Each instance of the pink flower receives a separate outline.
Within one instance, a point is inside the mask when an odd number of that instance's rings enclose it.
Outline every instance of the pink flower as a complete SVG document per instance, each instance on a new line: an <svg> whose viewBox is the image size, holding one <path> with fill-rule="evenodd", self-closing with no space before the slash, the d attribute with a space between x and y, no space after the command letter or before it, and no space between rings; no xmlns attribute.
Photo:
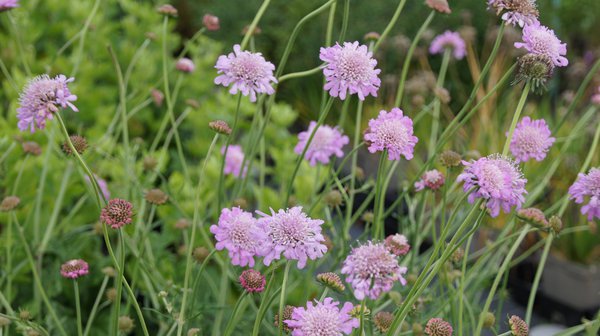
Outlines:
<svg viewBox="0 0 600 336"><path fill-rule="evenodd" d="M337 336L345 334L348 335L352 333L353 329L358 328L360 324L359 320L350 316L349 312L353 309L353 304L349 302L344 303L341 309L338 307L340 302L334 301L331 297L327 297L321 302L315 301L316 305L309 301L306 307L298 307L294 308L290 319L284 321L292 330L292 336Z"/></svg>
<svg viewBox="0 0 600 336"><path fill-rule="evenodd" d="M521 27L527 24L533 24L539 21L538 20L539 12L538 12L535 0L488 0L488 8L495 9L497 16L504 11L501 18L506 22L513 25L517 24Z"/></svg>
<svg viewBox="0 0 600 336"><path fill-rule="evenodd" d="M452 336L453 330L452 326L446 321L440 318L432 318L426 323L425 333L430 336Z"/></svg>
<svg viewBox="0 0 600 336"><path fill-rule="evenodd" d="M395 281L400 281L401 285L406 285L406 280L401 276L407 272L407 268L399 265L396 256L390 252L388 250L383 243L372 243L370 240L367 244L354 248L344 261L341 273L347 275L346 282L350 283L353 289L356 299L361 300L366 296L372 299L377 299L383 292L387 292L391 290Z"/></svg>
<svg viewBox="0 0 600 336"><path fill-rule="evenodd" d="M179 59L176 64L176 69L182 72L188 73L192 73L195 69L195 65L193 61L191 59L187 58L183 58Z"/></svg>
<svg viewBox="0 0 600 336"><path fill-rule="evenodd" d="M518 167L514 162L507 158L498 154L494 154L471 162L462 161L466 168L456 179L464 182L463 190L467 192L474 188L476 189L471 192L468 198L470 203L474 203L476 198L481 198L486 200L486 206L490 211L490 215L494 217L498 216L501 208L507 213L511 212L511 207L515 206L518 210L524 201L524 195L528 193L525 189L526 180Z"/></svg>
<svg viewBox="0 0 600 336"><path fill-rule="evenodd" d="M19 101L20 106L17 110L17 116L19 120L18 126L21 131L29 129L32 133L35 132L35 128L44 129L47 121L53 119L53 114L59 111L60 107L64 109L68 107L77 113L78 109L70 102L77 100L77 96L73 95L69 90L67 84L75 80L72 78L67 78L63 75L59 75L52 79L47 75L41 75L34 78L28 82L20 96Z"/></svg>
<svg viewBox="0 0 600 336"><path fill-rule="evenodd" d="M241 173L243 161L244 161L244 154L241 146L237 145L230 145L227 149L227 151L225 159L224 174L228 175L230 174L237 178L245 177L247 171L247 167L244 168L243 173ZM221 149L221 154L225 154L226 147L224 145Z"/></svg>
<svg viewBox="0 0 600 336"><path fill-rule="evenodd" d="M432 190L438 190L442 186L443 186L445 182L445 178L443 174L434 168L433 170L427 171L422 175L421 179L414 184L416 191L420 191L427 187Z"/></svg>
<svg viewBox="0 0 600 336"><path fill-rule="evenodd" d="M202 22L205 28L210 31L215 31L220 29L219 18L216 16L209 14L205 14L203 17Z"/></svg>
<svg viewBox="0 0 600 336"><path fill-rule="evenodd" d="M284 210L280 209L276 214L271 208L271 215L257 212L264 217L258 219L258 225L266 234L268 238L260 242L265 247L264 258L264 264L268 266L274 259L280 259L282 253L287 260L298 260L298 269L304 268L308 259L314 260L323 256L327 250L321 226L324 222L319 219L312 219L303 212L301 207L297 206L290 209Z"/></svg>
<svg viewBox="0 0 600 336"><path fill-rule="evenodd" d="M588 203L581 208L581 214L587 214L588 221L592 221L595 217L600 219L600 168L596 167L591 169L587 175L582 173L579 174L576 181L569 189L569 199L575 200L575 203L580 204L584 203L585 199L589 197Z"/></svg>
<svg viewBox="0 0 600 336"><path fill-rule="evenodd" d="M257 224L256 220L251 213L241 210L238 206L231 209L223 208L217 224L210 227L210 232L214 234L217 241L215 246L217 250L227 249L233 265L246 266L253 267L255 263L254 257L261 254L264 242L267 238L266 234Z"/></svg>
<svg viewBox="0 0 600 336"><path fill-rule="evenodd" d="M310 160L310 165L315 166L319 162L323 164L328 164L330 161L330 157L334 155L341 158L344 154L342 150L343 146L349 143L349 138L341 133L337 128L334 128L324 125L319 127L316 131L305 155L305 159ZM298 134L299 141L294 150L296 154L301 155L317 123L311 120L308 130Z"/></svg>
<svg viewBox="0 0 600 336"><path fill-rule="evenodd" d="M451 49L454 57L459 60L463 58L466 54L466 45L464 40L460 36L459 32L454 32L447 30L442 34L435 37L431 43L429 50L430 54L439 54L443 53L447 49Z"/></svg>
<svg viewBox="0 0 600 336"><path fill-rule="evenodd" d="M89 273L89 267L88 263L81 259L74 259L70 260L63 264L61 266L60 272L63 277L68 278L75 279Z"/></svg>
<svg viewBox="0 0 600 336"><path fill-rule="evenodd" d="M219 76L215 78L214 83L228 87L231 85L229 92L233 94L240 92L245 96L250 96L250 102L256 102L256 94L265 93L271 96L275 91L271 83L277 83L277 79L272 75L275 68L273 64L265 60L261 53L252 53L247 51L243 51L239 45L233 45L234 52L227 55L220 55L215 66L218 71Z"/></svg>
<svg viewBox="0 0 600 336"><path fill-rule="evenodd" d="M385 247L393 254L397 256L402 256L407 254L410 250L410 246L406 237L406 236L396 233L398 234L391 235L386 238L384 242Z"/></svg>
<svg viewBox="0 0 600 336"><path fill-rule="evenodd" d="M128 201L121 199L111 199L105 207L101 211L100 219L102 223L110 226L111 228L116 229L120 228L132 222L133 212L133 205Z"/></svg>
<svg viewBox="0 0 600 336"><path fill-rule="evenodd" d="M240 283L244 289L248 292L253 293L259 293L263 291L265 287L266 283L266 279L259 271L252 269L247 270L243 271L239 278Z"/></svg>
<svg viewBox="0 0 600 336"><path fill-rule="evenodd" d="M94 174L94 176L97 182L101 192L105 199L110 199L110 193L106 180L103 179L98 176L99 175ZM91 183L90 179L86 174L84 177L87 182Z"/></svg>
<svg viewBox="0 0 600 336"><path fill-rule="evenodd" d="M556 36L553 30L541 25L538 21L524 26L523 33L523 42L515 42L514 45L517 48L525 48L529 53L537 55L542 55L550 58L555 66L562 67L568 65L568 59L564 56L567 52L566 43L562 43Z"/></svg>
<svg viewBox="0 0 600 336"><path fill-rule="evenodd" d="M400 160L401 154L408 160L412 160L414 148L418 141L417 137L413 135L413 123L411 119L403 115L403 111L398 108L394 108L389 112L381 110L378 117L369 121L369 127L365 133L364 138L369 144L368 150L372 153L388 150L388 160Z"/></svg>
<svg viewBox="0 0 600 336"><path fill-rule="evenodd" d="M324 88L333 97L338 97L342 100L345 100L347 94L357 94L360 100L364 100L366 96L371 95L376 97L381 82L377 75L382 71L375 68L377 63L372 54L365 45L359 45L359 42L344 42L343 47L336 43L336 45L331 47L322 47L320 50L320 59L326 63L323 71L326 81Z"/></svg>
<svg viewBox="0 0 600 336"><path fill-rule="evenodd" d="M6 11L19 6L19 0L0 0L0 12Z"/></svg>
<svg viewBox="0 0 600 336"><path fill-rule="evenodd" d="M533 120L529 117L524 117L516 126L510 145L511 152L516 159L516 163L524 162L532 158L538 161L544 160L549 149L556 140L554 137L551 137L551 133L546 123L543 119Z"/></svg>
<svg viewBox="0 0 600 336"><path fill-rule="evenodd" d="M599 105L600 105L600 85L597 89L595 94L593 96L592 94L591 100L592 104Z"/></svg>

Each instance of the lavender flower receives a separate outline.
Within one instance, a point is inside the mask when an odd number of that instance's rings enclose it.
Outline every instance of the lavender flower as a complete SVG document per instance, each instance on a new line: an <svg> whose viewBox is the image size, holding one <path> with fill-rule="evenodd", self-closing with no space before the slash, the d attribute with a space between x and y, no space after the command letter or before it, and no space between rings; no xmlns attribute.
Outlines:
<svg viewBox="0 0 600 336"><path fill-rule="evenodd" d="M216 31L220 29L219 18L216 16L209 14L205 14L203 17L202 22L205 28L210 31Z"/></svg>
<svg viewBox="0 0 600 336"><path fill-rule="evenodd" d="M352 303L348 302L344 303L342 307L338 309L339 303L331 298L327 297L321 302L315 301L315 305L309 301L306 307L298 307L294 308L291 318L284 321L288 327L292 328L292 336L337 336L345 334L348 335L352 333L353 329L358 328L360 324L358 319L350 316L349 313L353 307Z"/></svg>
<svg viewBox="0 0 600 336"><path fill-rule="evenodd" d="M73 78L67 78L63 75L59 75L52 79L47 75L41 75L34 78L28 82L20 96L19 101L20 106L17 110L17 116L19 120L18 126L21 131L29 129L32 133L35 132L35 128L44 129L47 121L53 119L53 114L59 111L59 108L70 108L77 113L78 109L70 102L77 100L77 96L71 93L67 85L75 79Z"/></svg>
<svg viewBox="0 0 600 336"><path fill-rule="evenodd" d="M546 123L543 119L533 120L529 117L524 117L516 126L510 145L511 152L516 159L516 163L524 162L532 158L538 161L544 160L549 149L556 140L554 137L551 137L551 133Z"/></svg>
<svg viewBox="0 0 600 336"><path fill-rule="evenodd" d="M220 55L215 66L218 71L219 76L215 78L214 83L228 87L231 85L229 92L234 95L239 91L245 96L250 96L250 101L255 102L257 93L265 93L270 95L275 92L271 83L277 83L277 79L272 75L275 68L273 64L265 60L261 53L252 53L247 51L243 51L239 45L233 45L234 52L227 55Z"/></svg>
<svg viewBox="0 0 600 336"><path fill-rule="evenodd" d="M413 135L413 123L411 119L403 115L403 111L398 108L394 108L389 112L382 110L377 118L369 120L369 127L365 133L364 138L369 144L368 150L372 153L379 151L388 150L388 160L400 160L401 154L408 160L413 158L414 147L418 141L417 137Z"/></svg>
<svg viewBox="0 0 600 336"><path fill-rule="evenodd" d="M524 25L533 24L540 21L538 21L539 12L538 12L535 0L488 0L488 8L495 10L497 16L504 11L501 18L506 22L513 25L517 24L522 28Z"/></svg>
<svg viewBox="0 0 600 336"><path fill-rule="evenodd" d="M464 40L460 36L459 32L454 32L447 30L442 34L435 37L431 43L429 50L430 54L439 54L443 53L447 49L451 49L454 57L459 60L463 58L466 54L466 45Z"/></svg>
<svg viewBox="0 0 600 336"><path fill-rule="evenodd" d="M109 192L107 181L99 177L98 175L94 174L94 176L97 182L101 192L105 199L110 199L110 190ZM85 175L84 177L87 182L91 183L89 176Z"/></svg>
<svg viewBox="0 0 600 336"><path fill-rule="evenodd" d="M6 11L19 6L19 0L0 0L0 12Z"/></svg>
<svg viewBox="0 0 600 336"><path fill-rule="evenodd" d="M328 164L331 156L343 157L342 147L349 143L349 138L341 133L337 128L334 128L324 125L319 127L316 131L305 155L305 159L309 160L311 166L315 166L319 162L324 164ZM307 144L309 138L317 124L315 121L311 121L308 130L298 134L299 141L294 150L300 156Z"/></svg>
<svg viewBox="0 0 600 336"><path fill-rule="evenodd" d="M75 279L89 273L89 267L88 263L81 259L73 259L75 260L70 260L63 264L61 266L60 272L63 277L68 278Z"/></svg>
<svg viewBox="0 0 600 336"><path fill-rule="evenodd" d="M176 64L176 69L182 72L187 73L191 73L195 70L195 66L194 62L190 59L185 57L180 59L179 59Z"/></svg>
<svg viewBox="0 0 600 336"><path fill-rule="evenodd" d="M443 186L445 182L445 178L443 174L434 168L433 170L427 171L422 175L421 179L414 184L416 191L420 191L424 189L424 188L428 188L432 190L438 190L442 186Z"/></svg>
<svg viewBox="0 0 600 336"><path fill-rule="evenodd" d="M328 248L324 245L325 239L321 232L321 226L324 222L319 219L311 219L302 211L302 207L297 206L286 210L279 210L276 214L271 208L271 215L257 212L264 217L258 219L258 226L266 233L267 237L259 242L265 247L264 260L264 264L268 266L275 259L280 259L282 253L287 260L298 260L298 268L301 269L305 267L308 257L312 260L322 257Z"/></svg>
<svg viewBox="0 0 600 336"><path fill-rule="evenodd" d="M367 244L354 248L344 261L341 273L347 275L346 282L350 283L354 291L354 295L356 299L361 300L367 296L372 299L377 299L384 292L391 290L395 281L400 281L401 285L406 285L406 280L401 276L407 272L407 268L399 265L396 256L390 252L388 250L383 243L372 243L370 240Z"/></svg>
<svg viewBox="0 0 600 336"><path fill-rule="evenodd" d="M331 47L322 47L320 50L320 59L326 63L323 71L326 81L324 88L333 97L338 97L342 100L346 99L347 94L357 94L360 100L364 100L366 96L371 95L376 97L381 82L377 75L382 71L376 68L377 62L373 57L372 52L369 52L367 46L358 44L360 42L344 42L343 47L336 43L336 45Z"/></svg>
<svg viewBox="0 0 600 336"><path fill-rule="evenodd" d="M409 251L411 247L406 236L397 233L389 236L384 240L384 244L388 251L397 256L401 256L406 255Z"/></svg>
<svg viewBox="0 0 600 336"><path fill-rule="evenodd" d="M245 167L242 174L242 166L244 159L244 154L241 146L237 145L230 145L227 149L225 160L224 173L226 175L230 174L237 178L245 177L247 171L247 167ZM225 154L226 147L224 145L221 149L221 154Z"/></svg>
<svg viewBox="0 0 600 336"><path fill-rule="evenodd" d="M464 182L463 190L467 192L474 188L476 189L469 195L468 199L470 203L474 202L476 198L481 198L486 200L486 206L490 211L490 215L494 217L498 216L501 208L507 213L510 212L512 206L516 206L518 210L524 201L524 194L526 194L525 185L527 181L523 176L519 168L514 162L507 158L498 154L494 154L470 162L462 161L466 168L463 173L458 176L457 180Z"/></svg>
<svg viewBox="0 0 600 336"><path fill-rule="evenodd" d="M541 25L538 21L531 24L525 25L522 38L524 42L515 42L514 45L517 48L525 48L529 53L537 55L543 55L549 57L555 66L561 67L568 66L568 59L562 56L567 54L566 43L562 43L556 36L553 30Z"/></svg>
<svg viewBox="0 0 600 336"><path fill-rule="evenodd" d="M600 168L596 167L591 169L587 175L582 173L579 174L576 181L569 189L569 198L574 200L578 204L582 203L589 197L588 203L581 208L581 214L587 214L588 221L592 221L595 217L600 219Z"/></svg>
<svg viewBox="0 0 600 336"><path fill-rule="evenodd" d="M255 263L254 256L260 255L262 250L262 245L267 238L265 233L257 224L256 220L251 213L242 210L238 207L230 209L223 208L217 224L210 227L210 232L214 234L217 241L215 246L217 250L227 249L233 265L248 266L253 267Z"/></svg>

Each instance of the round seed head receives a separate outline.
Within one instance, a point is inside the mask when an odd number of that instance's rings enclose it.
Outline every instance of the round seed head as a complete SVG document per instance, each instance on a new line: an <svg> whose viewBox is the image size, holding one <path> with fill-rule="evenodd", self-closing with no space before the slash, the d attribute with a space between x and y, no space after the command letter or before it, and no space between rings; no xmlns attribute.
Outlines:
<svg viewBox="0 0 600 336"><path fill-rule="evenodd" d="M293 317L292 316L293 311L296 307L290 305L286 305L283 310L282 319L282 321L289 320ZM277 312L274 317L274 323L275 327L279 327L279 316ZM291 328L290 329L284 321L282 328L284 331L288 333L292 331Z"/></svg>
<svg viewBox="0 0 600 336"><path fill-rule="evenodd" d="M69 137L75 149L79 154L83 154L88 147L87 139L79 135L72 135ZM72 155L74 153L66 140L63 144L62 149L63 147L63 152L68 155Z"/></svg>
<svg viewBox="0 0 600 336"><path fill-rule="evenodd" d="M4 198L0 204L0 211L5 212L11 211L17 208L20 203L20 198L16 196L8 196Z"/></svg>
<svg viewBox="0 0 600 336"><path fill-rule="evenodd" d="M222 120L217 120L209 122L209 127L214 131L220 134L229 135L231 134L232 130L228 124L228 123Z"/></svg>
<svg viewBox="0 0 600 336"><path fill-rule="evenodd" d="M316 278L319 282L328 287L334 290L339 292L343 292L345 289L345 287L340 278L337 274L330 272L325 272L327 273L322 273L317 275Z"/></svg>
<svg viewBox="0 0 600 336"><path fill-rule="evenodd" d="M384 333L388 331L393 321L394 317L394 315L388 312L382 311L376 314L375 314L373 318L373 322L376 328L379 332Z"/></svg>
<svg viewBox="0 0 600 336"><path fill-rule="evenodd" d="M133 329L135 325L134 321L128 316L120 316L118 320L118 330L126 334L130 333Z"/></svg>
<svg viewBox="0 0 600 336"><path fill-rule="evenodd" d="M156 188L154 189L148 190L145 194L145 199L150 203L156 205L162 205L166 203L168 199L168 195L161 190Z"/></svg>
<svg viewBox="0 0 600 336"><path fill-rule="evenodd" d="M440 154L439 160L442 165L449 168L459 166L461 163L462 158L461 155L455 152L450 150L446 150Z"/></svg>
<svg viewBox="0 0 600 336"><path fill-rule="evenodd" d="M41 148L39 144L33 141L27 141L22 143L22 147L25 154L30 154L34 156L39 156L41 153Z"/></svg>

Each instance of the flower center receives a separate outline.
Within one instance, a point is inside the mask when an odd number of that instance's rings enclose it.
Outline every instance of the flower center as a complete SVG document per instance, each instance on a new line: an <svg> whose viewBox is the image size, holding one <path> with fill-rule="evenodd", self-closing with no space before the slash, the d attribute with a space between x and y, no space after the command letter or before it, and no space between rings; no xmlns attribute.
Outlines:
<svg viewBox="0 0 600 336"><path fill-rule="evenodd" d="M260 64L252 55L244 53L245 54L240 55L231 61L231 69L235 77L242 80L247 81L254 83L258 82L262 78L264 77L262 73Z"/></svg>
<svg viewBox="0 0 600 336"><path fill-rule="evenodd" d="M371 68L368 57L356 50L343 49L340 55L339 61L337 65L340 74L343 80L355 83L358 82L365 82L369 80L369 72Z"/></svg>
<svg viewBox="0 0 600 336"><path fill-rule="evenodd" d="M501 169L496 164L492 163L487 163L482 167L481 185L488 191L494 193L499 193L503 189L504 183L504 175Z"/></svg>
<svg viewBox="0 0 600 336"><path fill-rule="evenodd" d="M388 146L396 148L400 148L408 143L408 138L407 129L405 125L399 120L391 120L381 125L377 131L377 136L381 142Z"/></svg>
<svg viewBox="0 0 600 336"><path fill-rule="evenodd" d="M526 127L521 130L516 136L516 142L521 150L530 153L536 152L542 150L544 146L544 138L540 133L539 129L532 127Z"/></svg>
<svg viewBox="0 0 600 336"><path fill-rule="evenodd" d="M339 316L338 312L331 308L327 307L321 307L311 312L307 312L305 316L306 324L302 329L304 335L311 336L335 336L340 335Z"/></svg>

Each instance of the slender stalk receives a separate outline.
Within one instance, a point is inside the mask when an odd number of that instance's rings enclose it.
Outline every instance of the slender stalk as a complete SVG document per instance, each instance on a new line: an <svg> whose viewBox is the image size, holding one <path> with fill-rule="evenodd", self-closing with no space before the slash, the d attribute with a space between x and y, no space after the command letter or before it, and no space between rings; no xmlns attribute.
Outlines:
<svg viewBox="0 0 600 336"><path fill-rule="evenodd" d="M230 318L226 326L224 336L228 336L232 334L233 330L235 329L235 325L234 321L236 320L236 315L238 310L241 305L241 302L245 299L249 292L245 291L240 296L237 301L235 305Z"/></svg>
<svg viewBox="0 0 600 336"><path fill-rule="evenodd" d="M283 336L283 313L285 304L287 284L290 266L291 266L291 261L286 261L286 262L281 288L280 298L279 300L278 323L279 336Z"/></svg>
<svg viewBox="0 0 600 336"><path fill-rule="evenodd" d="M391 19L379 38L375 44L373 48L373 52L374 52L378 49L380 45L385 39L392 29L396 23L401 13L406 2L406 0L400 0L398 5Z"/></svg>
<svg viewBox="0 0 600 336"><path fill-rule="evenodd" d="M77 331L79 336L83 336L82 327L81 309L79 291L77 280L78 279L74 279L73 282L74 286L74 290L76 305L77 326Z"/></svg>
<svg viewBox="0 0 600 336"><path fill-rule="evenodd" d="M220 286L218 300L218 305L219 309L217 313L216 317L213 323L212 336L220 336L221 334L220 330L222 321L223 320L225 303L227 297L227 293L229 286L227 271L228 273L228 264L223 264L222 267L221 281Z"/></svg>
<svg viewBox="0 0 600 336"><path fill-rule="evenodd" d="M249 41L251 36L252 36L257 25L269 5L270 1L271 0L264 0L248 29L240 45L243 51L246 47Z"/></svg>
<svg viewBox="0 0 600 336"><path fill-rule="evenodd" d="M356 177L357 170L358 164L358 150L354 151L353 149L351 156L351 172L349 194L350 192L350 198L347 205L346 212L345 222L344 239L349 240L350 236L349 230L352 223L351 219L353 210L355 197ZM358 102L354 134L353 144L354 148L358 148L361 143L362 111L363 113L363 101L359 100Z"/></svg>
<svg viewBox="0 0 600 336"><path fill-rule="evenodd" d="M272 287L275 282L275 269L272 265L271 271L271 275L266 288L261 297L261 301L259 307L256 319L255 319L252 332L252 336L258 336L259 334L260 325L268 308L269 304L268 301L268 297L271 291Z"/></svg>
<svg viewBox="0 0 600 336"><path fill-rule="evenodd" d="M218 185L217 204L217 211L220 211L222 202L222 196L224 192L224 173L225 163L228 151L236 132L238 123L240 118L240 110L242 94L240 93L238 96L237 104L235 113L235 117L231 133L226 139L226 143L222 154L221 161L221 167ZM243 176L244 168L242 167L239 172L240 176Z"/></svg>
<svg viewBox="0 0 600 336"><path fill-rule="evenodd" d="M470 236L467 241L463 258L461 271L461 275L458 294L459 307L458 314L458 335L463 335L463 314L464 308L463 310L465 300L464 296L465 280L466 268L468 261L468 255L470 250L470 246L472 241L472 236Z"/></svg>
<svg viewBox="0 0 600 336"><path fill-rule="evenodd" d="M122 297L122 293L123 283L121 280L124 276L124 269L125 249L123 236L121 230L118 230L119 234L118 238L120 246L119 266L117 269L118 274L118 278L116 282L116 298L114 302L114 309L113 324L112 323L113 329L114 336L119 334L118 327L118 320L120 316L120 308Z"/></svg>
<svg viewBox="0 0 600 336"><path fill-rule="evenodd" d="M551 246L554 238L554 234L552 233L546 237L544 249L541 256L531 289L526 310L525 318L525 322L530 325L532 313L533 308L537 291L549 252Z"/></svg>
<svg viewBox="0 0 600 336"><path fill-rule="evenodd" d="M527 81L523 89L522 93L512 120L510 127L504 147L502 153L503 157L507 155L514 132L517 123L519 119L526 101L529 92L531 87L531 82Z"/></svg>
<svg viewBox="0 0 600 336"><path fill-rule="evenodd" d="M383 203L385 203L385 197L386 191L382 190L382 183L384 179L384 172L386 163L387 155L387 150L384 150L380 157L378 167L376 180L375 195L374 224L373 222L374 229L373 236L374 239L383 239L385 234L385 230L383 222L381 219L383 210Z"/></svg>
<svg viewBox="0 0 600 336"><path fill-rule="evenodd" d="M83 334L85 336L87 336L89 333L97 312L98 310L99 305L101 301L109 281L109 276L105 276L102 283L99 291L97 295L93 306L88 318Z"/></svg>
<svg viewBox="0 0 600 336"><path fill-rule="evenodd" d="M436 147L436 144L440 121L440 111L441 105L440 98L436 96L434 101L433 118L432 126L429 144L428 148L428 152L429 156L432 156ZM451 49L446 49L444 53L440 70L437 80L436 84L437 88L442 88L444 84L449 62L451 55Z"/></svg>
<svg viewBox="0 0 600 336"><path fill-rule="evenodd" d="M367 298L366 295L361 302L360 313L359 327L358 331L358 335L361 336L363 335L364 325L364 318L366 306L366 302Z"/></svg>
<svg viewBox="0 0 600 336"><path fill-rule="evenodd" d="M92 20L96 14L100 4L101 0L96 0L91 11L86 20L82 29L78 32L79 40L79 47L77 51L77 56L70 77L76 77L81 61L83 54L85 43L85 38L91 24Z"/></svg>

